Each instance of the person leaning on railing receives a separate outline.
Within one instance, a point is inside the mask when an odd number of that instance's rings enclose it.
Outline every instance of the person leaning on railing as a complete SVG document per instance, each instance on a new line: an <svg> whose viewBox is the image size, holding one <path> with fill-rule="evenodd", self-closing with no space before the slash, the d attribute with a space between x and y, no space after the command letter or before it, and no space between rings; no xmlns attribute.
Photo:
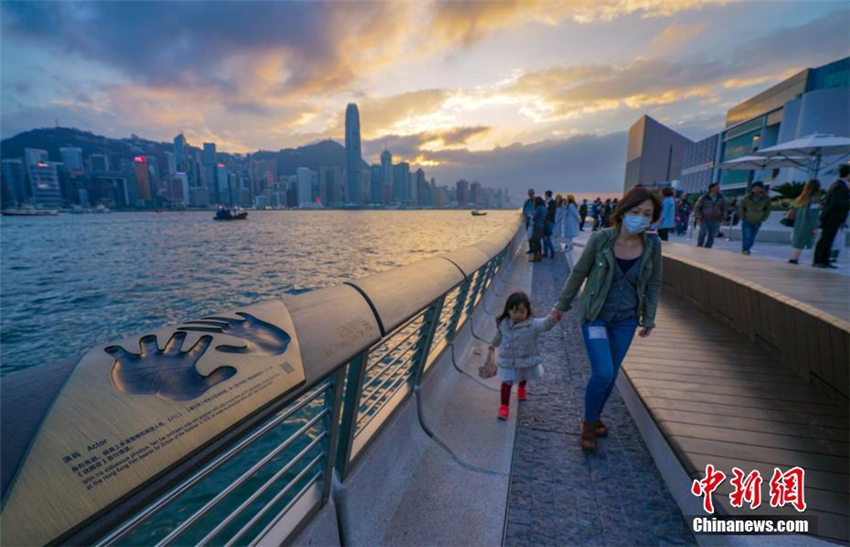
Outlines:
<svg viewBox="0 0 850 547"><path fill-rule="evenodd" d="M649 189L636 187L627 192L611 216L613 227L593 234L572 271L552 311L553 317L559 321L563 312L569 310L582 283L587 281L579 303L583 337L591 366L591 377L586 389L585 400L585 412L580 442L583 449L594 450L597 444L596 437L607 435L607 429L600 419L601 412L612 390L621 364L629 348L638 325L642 327L639 333L641 337L649 336L655 325L654 320L661 287L661 242L657 235L646 234L647 228L660 217L662 206L658 197Z"/></svg>

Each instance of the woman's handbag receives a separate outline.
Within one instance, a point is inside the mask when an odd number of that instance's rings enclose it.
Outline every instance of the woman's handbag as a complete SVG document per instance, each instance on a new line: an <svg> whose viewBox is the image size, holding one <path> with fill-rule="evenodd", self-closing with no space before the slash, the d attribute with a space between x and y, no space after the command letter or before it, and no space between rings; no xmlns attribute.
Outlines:
<svg viewBox="0 0 850 547"><path fill-rule="evenodd" d="M795 223L796 214L796 210L797 209L793 208L788 210L784 216L780 221L780 225L781 224L788 227L793 227Z"/></svg>
<svg viewBox="0 0 850 547"><path fill-rule="evenodd" d="M497 366L495 362L495 351L489 351L487 357L485 361L479 368L478 374L482 378L490 378L494 376L497 372Z"/></svg>

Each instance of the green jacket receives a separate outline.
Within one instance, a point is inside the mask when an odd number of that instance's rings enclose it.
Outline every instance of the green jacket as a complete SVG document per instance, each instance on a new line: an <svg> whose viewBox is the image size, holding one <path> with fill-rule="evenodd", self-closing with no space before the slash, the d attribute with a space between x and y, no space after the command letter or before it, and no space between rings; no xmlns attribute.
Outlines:
<svg viewBox="0 0 850 547"><path fill-rule="evenodd" d="M758 201L752 199L752 194L750 193L743 198L739 204L739 218L746 221L751 224L757 224L766 221L770 214L771 200L765 193Z"/></svg>
<svg viewBox="0 0 850 547"><path fill-rule="evenodd" d="M576 295L583 282L588 279L580 300L580 313L583 321L590 322L596 320L602 310L613 280L613 270L616 266L614 252L614 242L619 233L619 228L609 228L592 234L579 260L574 266L555 306L558 310L565 311L569 310ZM641 233L645 248L641 256L638 283L638 308L641 326L652 328L656 325L654 321L661 287L662 263L660 238Z"/></svg>

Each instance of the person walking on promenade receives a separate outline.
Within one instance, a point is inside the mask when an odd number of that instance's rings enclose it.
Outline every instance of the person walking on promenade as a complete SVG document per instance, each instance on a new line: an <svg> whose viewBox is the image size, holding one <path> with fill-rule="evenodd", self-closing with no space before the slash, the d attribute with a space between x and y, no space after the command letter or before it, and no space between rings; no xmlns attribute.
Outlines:
<svg viewBox="0 0 850 547"><path fill-rule="evenodd" d="M693 208L688 199L687 193L683 193L680 198L677 204L676 215L676 229L675 231L678 236L687 233L690 216Z"/></svg>
<svg viewBox="0 0 850 547"><path fill-rule="evenodd" d="M535 199L535 205L531 224L532 234L530 242L532 248L533 256L531 262L540 262L542 259L542 242L545 235L545 231L546 219L548 210L542 197L538 196Z"/></svg>
<svg viewBox="0 0 850 547"><path fill-rule="evenodd" d="M660 217L662 206L656 194L645 188L632 188L623 198L612 215L613 227L592 235L578 261L575 265L551 313L554 320L560 320L563 313L571 308L579 288L587 280L579 304L579 315L582 322L582 332L591 367L591 376L586 389L584 418L580 442L583 449L594 450L597 445L597 437L606 435L608 430L599 417L613 388L621 364L630 346L637 328L641 326L640 337L648 337L655 326L655 317L661 286L661 243L658 237L646 233L647 228Z"/></svg>
<svg viewBox="0 0 850 547"><path fill-rule="evenodd" d="M762 223L767 220L770 214L771 200L765 193L764 185L761 181L757 181L752 184L750 193L744 196L738 206L738 216L742 224L742 253L749 256Z"/></svg>
<svg viewBox="0 0 850 547"><path fill-rule="evenodd" d="M530 380L539 380L544 372L538 348L537 339L540 334L551 329L556 322L552 314L546 318L534 318L530 298L524 292L515 292L507 298L503 312L496 320L497 331L489 348L491 355L498 346L496 362L501 380L501 397L498 418L506 421L509 416L510 395L513 383L518 382L517 398L521 401L527 398L526 384Z"/></svg>
<svg viewBox="0 0 850 547"><path fill-rule="evenodd" d="M837 268L830 263L830 255L833 242L840 227L846 222L850 208L850 189L847 182L850 178L850 165L845 164L840 166L838 174L839 178L829 187L820 217L821 234L815 249L813 266L823 268Z"/></svg>
<svg viewBox="0 0 850 547"><path fill-rule="evenodd" d="M564 230L563 235L566 242L565 252L570 252L573 247L573 239L579 235L580 227L580 215L574 196L568 193L566 201L566 213L563 224Z"/></svg>
<svg viewBox="0 0 850 547"><path fill-rule="evenodd" d="M672 187L663 187L661 193L663 198L662 205L662 210L658 225L658 234L662 241L668 241L669 232L675 227L675 213L676 207L674 195L674 191Z"/></svg>
<svg viewBox="0 0 850 547"><path fill-rule="evenodd" d="M584 198L583 202L579 208L580 223L579 224L579 230L582 232L586 221L586 217L588 213L588 200Z"/></svg>
<svg viewBox="0 0 850 547"><path fill-rule="evenodd" d="M525 201L523 207L523 213L525 220L526 231L530 228L532 218L534 211L534 207L535 193L533 189L529 189L527 193L528 197ZM529 249L526 254L532 254L533 250L531 244L531 240L529 237Z"/></svg>
<svg viewBox="0 0 850 547"><path fill-rule="evenodd" d="M601 200L598 196L592 205L591 212L591 216L593 220L592 225L592 231L596 231L600 228L602 204Z"/></svg>
<svg viewBox="0 0 850 547"><path fill-rule="evenodd" d="M564 219L566 218L567 210L567 200L559 194L555 195L556 208L555 221L554 234L559 237L563 237L565 228L564 223Z"/></svg>
<svg viewBox="0 0 850 547"><path fill-rule="evenodd" d="M552 197L553 194L551 190L546 190L545 193L546 199L545 204L547 209L543 242L543 256L554 259L555 253L552 238L554 231L556 216L557 204Z"/></svg>
<svg viewBox="0 0 850 547"><path fill-rule="evenodd" d="M702 247L711 248L720 229L720 224L726 217L726 205L724 199L719 191L719 183L716 182L709 185L708 192L699 199L694 208L694 215L695 221L700 226L697 246Z"/></svg>
<svg viewBox="0 0 850 547"><path fill-rule="evenodd" d="M794 203L793 215L794 225L791 245L793 250L792 255L788 262L792 264L798 264L803 249L812 249L818 229L821 189L820 182L816 179L811 179L806 184L800 196L798 196Z"/></svg>

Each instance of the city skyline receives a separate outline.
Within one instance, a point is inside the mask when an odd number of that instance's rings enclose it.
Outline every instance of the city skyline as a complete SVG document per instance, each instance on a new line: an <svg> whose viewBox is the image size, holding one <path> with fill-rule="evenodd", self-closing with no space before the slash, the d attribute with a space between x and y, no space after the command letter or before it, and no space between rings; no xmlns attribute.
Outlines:
<svg viewBox="0 0 850 547"><path fill-rule="evenodd" d="M339 105L354 102L359 106L362 158L373 165L386 144L397 158L444 180L485 180L494 187L508 186L515 196L528 186L606 192L621 188L628 126L645 113L696 141L720 129L727 108L800 70L845 56L850 44L846 31L850 15L845 3L829 2L774 2L726 3L711 2L489 3L252 3L236 5L231 3L2 3L2 137L58 122L117 138L136 133L167 142L183 127L190 142L218 142L221 150L234 153L293 147L328 138L345 143L345 118ZM62 51L62 63L50 62ZM80 32L96 24L97 32Z"/></svg>

